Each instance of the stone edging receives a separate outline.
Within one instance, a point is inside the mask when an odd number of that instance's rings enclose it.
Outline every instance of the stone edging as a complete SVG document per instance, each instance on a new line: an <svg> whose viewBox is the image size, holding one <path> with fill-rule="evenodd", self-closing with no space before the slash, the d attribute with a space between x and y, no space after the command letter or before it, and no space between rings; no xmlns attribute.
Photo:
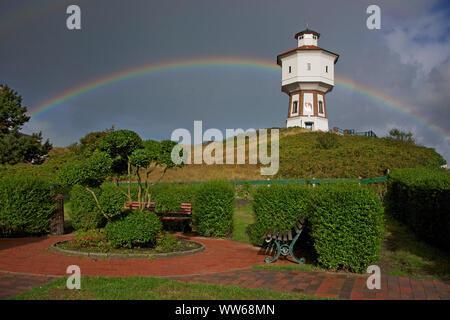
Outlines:
<svg viewBox="0 0 450 320"><path fill-rule="evenodd" d="M123 254L103 253L99 253L83 252L65 249L60 248L55 245L62 243L67 241L67 240L56 242L51 245L49 249L56 253L67 255L84 257L93 258L98 258L121 259L138 259L161 258L178 257L190 255L204 251L205 247L202 243L184 239L181 240L201 245L199 248L191 249L192 250L174 252L166 253L144 254Z"/></svg>

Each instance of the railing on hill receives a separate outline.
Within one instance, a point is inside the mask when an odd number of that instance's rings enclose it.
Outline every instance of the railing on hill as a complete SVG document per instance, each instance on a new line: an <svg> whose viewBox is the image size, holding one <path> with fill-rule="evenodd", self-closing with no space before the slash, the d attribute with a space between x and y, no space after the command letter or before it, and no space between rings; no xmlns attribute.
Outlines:
<svg viewBox="0 0 450 320"><path fill-rule="evenodd" d="M365 184L377 182L383 182L387 181L387 177L383 176L384 177L377 177L364 179L356 178L347 178L325 179L296 179L274 180L269 180L271 179L263 180L239 181L229 181L230 184L239 185L243 185L247 184L254 185L280 184L295 183L300 183L317 184L331 182L359 182ZM199 184L204 182L188 182L185 184ZM125 182L123 182L118 185L129 185ZM132 182L132 185L137 185L137 182ZM161 182L158 184L164 184L169 182Z"/></svg>
<svg viewBox="0 0 450 320"><path fill-rule="evenodd" d="M377 138L376 134L371 130L369 131L358 132L353 129L346 129L344 130L337 127L335 127L329 131L345 135L353 135L364 136L373 137Z"/></svg>

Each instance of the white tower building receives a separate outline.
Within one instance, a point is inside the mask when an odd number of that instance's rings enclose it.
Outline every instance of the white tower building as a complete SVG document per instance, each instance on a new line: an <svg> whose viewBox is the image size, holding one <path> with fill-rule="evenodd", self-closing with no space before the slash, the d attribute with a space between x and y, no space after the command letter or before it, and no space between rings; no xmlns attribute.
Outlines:
<svg viewBox="0 0 450 320"><path fill-rule="evenodd" d="M320 34L311 30L307 29L296 34L295 38L298 42L298 47L277 55L277 64L281 66L282 70L282 85L281 90L289 95L289 103L288 116L286 122L286 127L292 127L296 126L314 130L328 131L327 107L325 101L325 94L331 91L334 85L334 65L337 61L340 55L318 47L318 41Z"/></svg>

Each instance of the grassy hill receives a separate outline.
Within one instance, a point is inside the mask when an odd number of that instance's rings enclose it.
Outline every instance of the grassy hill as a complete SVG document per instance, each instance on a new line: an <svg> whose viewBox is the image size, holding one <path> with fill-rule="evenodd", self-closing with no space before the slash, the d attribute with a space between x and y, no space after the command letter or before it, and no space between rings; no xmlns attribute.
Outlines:
<svg viewBox="0 0 450 320"><path fill-rule="evenodd" d="M438 167L446 163L442 156L433 149L406 143L401 141L384 138L377 138L361 136L341 135L332 133L312 132L298 128L280 128L280 167L277 175L270 179L337 178L368 178L380 176L384 176L386 169L412 167ZM260 176L259 165L188 165L182 168L173 170L167 173L164 181L203 181L215 179L238 180L256 180L269 178L269 176Z"/></svg>
<svg viewBox="0 0 450 320"><path fill-rule="evenodd" d="M335 178L369 178L385 175L385 169L412 167L438 167L446 162L434 149L385 138L376 138L360 136L340 135L332 133L312 132L299 128L280 128L280 167L277 175L270 179ZM168 171L163 181L182 181L187 182L219 179L234 180L256 180L269 178L269 176L261 176L259 166L247 164L243 165L192 165ZM60 167L75 157L67 148L55 148L50 154L50 159L45 163L39 166L33 165L19 165L0 168L0 176L17 173L28 172L41 176L52 178ZM152 177L155 181L160 173L156 169Z"/></svg>

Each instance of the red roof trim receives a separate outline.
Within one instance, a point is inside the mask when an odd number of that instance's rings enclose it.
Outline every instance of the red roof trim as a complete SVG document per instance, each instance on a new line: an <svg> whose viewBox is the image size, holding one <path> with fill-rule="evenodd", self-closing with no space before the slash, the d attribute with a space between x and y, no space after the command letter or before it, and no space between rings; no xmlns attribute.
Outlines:
<svg viewBox="0 0 450 320"><path fill-rule="evenodd" d="M278 55L277 56L277 64L281 65L280 62L280 57L290 53L293 52L295 52L299 50L319 50L324 51L331 54L336 56L334 63L336 63L339 57L339 54L337 54L314 45L305 45L300 47L299 47L289 50Z"/></svg>

